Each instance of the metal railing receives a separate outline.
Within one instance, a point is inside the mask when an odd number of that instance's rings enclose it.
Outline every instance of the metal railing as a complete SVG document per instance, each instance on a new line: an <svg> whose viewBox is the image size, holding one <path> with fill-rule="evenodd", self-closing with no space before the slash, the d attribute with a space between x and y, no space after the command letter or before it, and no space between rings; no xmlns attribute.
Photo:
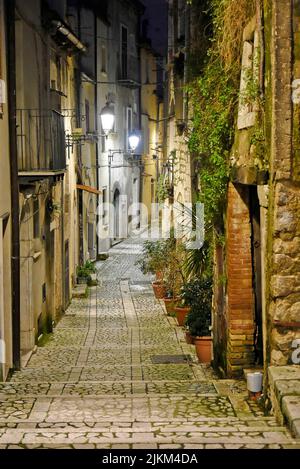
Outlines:
<svg viewBox="0 0 300 469"><path fill-rule="evenodd" d="M62 170L66 168L66 147L64 121L64 117L59 113L55 111L41 111L37 109L18 109L16 117L17 123L18 165L20 171L45 170Z"/></svg>

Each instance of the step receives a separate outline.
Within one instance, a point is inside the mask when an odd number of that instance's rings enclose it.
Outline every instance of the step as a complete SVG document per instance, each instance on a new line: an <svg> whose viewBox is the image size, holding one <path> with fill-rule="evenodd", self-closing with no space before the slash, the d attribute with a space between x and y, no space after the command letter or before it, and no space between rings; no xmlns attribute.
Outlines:
<svg viewBox="0 0 300 469"><path fill-rule="evenodd" d="M160 429L167 431L211 431L217 431L225 428L229 431L237 430L242 431L277 431L286 430L284 426L279 426L273 417L249 418L245 419L236 417L218 418L214 417L200 417L196 420L188 419L183 420L177 419L158 421L151 419L143 420L135 419L120 421L120 419L95 420L89 419L78 421L67 420L49 421L41 421L36 418L32 418L29 420L0 420L0 428L5 428L42 429L70 429L83 428L88 430L97 428L100 431L107 431L108 427L112 431L116 431L121 428L122 430L127 429L138 431L156 431Z"/></svg>
<svg viewBox="0 0 300 469"><path fill-rule="evenodd" d="M279 419L286 421L294 436L300 438L300 365L288 365L286 366L282 366L276 367L272 366L268 368L268 373L271 390L271 397L274 410Z"/></svg>
<svg viewBox="0 0 300 469"><path fill-rule="evenodd" d="M103 397L116 396L125 397L133 395L143 395L167 397L172 395L183 396L192 396L205 395L209 396L217 394L216 385L213 381L112 381L92 382L94 381L76 383L64 382L12 382L0 383L0 397L8 398L17 397L24 397L45 396L58 397L64 395L83 397L84 396Z"/></svg>
<svg viewBox="0 0 300 469"><path fill-rule="evenodd" d="M137 431L124 428L115 428L113 432L109 427L100 432L97 428L87 430L78 428L69 430L63 429L25 429L2 429L0 432L0 444L66 444L137 444L206 444L264 444L262 445L271 444L299 444L299 440L293 440L287 431L283 429L280 431L225 431L221 429L210 431L205 430L201 431L163 431L159 429L155 431Z"/></svg>

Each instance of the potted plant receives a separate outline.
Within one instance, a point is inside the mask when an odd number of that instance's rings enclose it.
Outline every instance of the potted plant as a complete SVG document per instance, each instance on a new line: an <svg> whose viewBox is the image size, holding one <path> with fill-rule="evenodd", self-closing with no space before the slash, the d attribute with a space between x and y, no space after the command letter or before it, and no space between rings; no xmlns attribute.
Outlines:
<svg viewBox="0 0 300 469"><path fill-rule="evenodd" d="M180 299L179 293L182 285L185 280L182 268L183 262L184 252L184 248L182 244L171 238L167 245L167 263L165 269L164 276L164 280L167 287L167 291L164 300L167 311L170 314L174 314L176 305Z"/></svg>
<svg viewBox="0 0 300 469"><path fill-rule="evenodd" d="M84 266L78 266L77 269L77 283L80 284L87 284L90 280L91 282L91 275L89 270Z"/></svg>
<svg viewBox="0 0 300 469"><path fill-rule="evenodd" d="M149 273L156 275L156 280L152 282L152 284L155 296L158 299L162 299L166 293L166 289L163 278L166 261L165 253L166 249L166 241L145 241L142 254L136 263L140 269L145 275Z"/></svg>
<svg viewBox="0 0 300 469"><path fill-rule="evenodd" d="M191 306L190 308L192 298L190 298L190 285L189 283L185 283L181 288L180 293L180 299L179 304L177 304L175 308L176 318L179 326L184 326L186 317L189 312L191 308Z"/></svg>
<svg viewBox="0 0 300 469"><path fill-rule="evenodd" d="M96 273L96 269L94 265L91 261L86 261L86 263L82 266L78 266L77 269L77 283L80 284L92 284L92 274Z"/></svg>
<svg viewBox="0 0 300 469"><path fill-rule="evenodd" d="M194 342L198 358L201 363L209 363L211 360L211 347L212 343L211 332L211 310L212 288L212 281L209 279L201 279L194 286L195 297L194 297L191 305L191 309L186 318L186 324L190 333L194 338Z"/></svg>

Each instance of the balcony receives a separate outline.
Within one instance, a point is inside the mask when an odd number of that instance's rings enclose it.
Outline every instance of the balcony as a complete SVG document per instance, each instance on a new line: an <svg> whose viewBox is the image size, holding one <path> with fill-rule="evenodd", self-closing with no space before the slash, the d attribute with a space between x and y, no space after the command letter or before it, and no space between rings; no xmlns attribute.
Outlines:
<svg viewBox="0 0 300 469"><path fill-rule="evenodd" d="M62 172L66 169L66 148L64 122L64 117L59 113L55 111L42 111L35 109L17 109L17 143L19 176L25 176L31 173L46 176Z"/></svg>

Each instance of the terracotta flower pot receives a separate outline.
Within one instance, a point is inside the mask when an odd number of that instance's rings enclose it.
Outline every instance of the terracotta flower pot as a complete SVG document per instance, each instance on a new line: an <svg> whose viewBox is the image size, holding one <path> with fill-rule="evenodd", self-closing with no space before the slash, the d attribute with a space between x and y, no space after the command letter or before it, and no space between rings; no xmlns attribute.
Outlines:
<svg viewBox="0 0 300 469"><path fill-rule="evenodd" d="M175 307L178 300L175 298L163 298L165 305L166 310L169 315L172 314L174 314L175 311Z"/></svg>
<svg viewBox="0 0 300 469"><path fill-rule="evenodd" d="M179 326L184 326L185 319L190 310L190 307L186 306L185 307L181 307L177 306L176 308L175 306L175 310L177 321Z"/></svg>
<svg viewBox="0 0 300 469"><path fill-rule="evenodd" d="M159 271L157 271L156 274L156 280L158 281L162 281L163 279L163 272Z"/></svg>
<svg viewBox="0 0 300 469"><path fill-rule="evenodd" d="M151 283L154 291L154 294L157 299L163 299L166 293L166 288L164 284L160 281L155 281Z"/></svg>
<svg viewBox="0 0 300 469"><path fill-rule="evenodd" d="M189 344L194 344L194 338L188 330L185 331L185 335L186 343Z"/></svg>
<svg viewBox="0 0 300 469"><path fill-rule="evenodd" d="M212 359L212 337L208 336L203 336L205 337L195 337L194 340L194 344L196 348L196 352L200 363L210 363Z"/></svg>

